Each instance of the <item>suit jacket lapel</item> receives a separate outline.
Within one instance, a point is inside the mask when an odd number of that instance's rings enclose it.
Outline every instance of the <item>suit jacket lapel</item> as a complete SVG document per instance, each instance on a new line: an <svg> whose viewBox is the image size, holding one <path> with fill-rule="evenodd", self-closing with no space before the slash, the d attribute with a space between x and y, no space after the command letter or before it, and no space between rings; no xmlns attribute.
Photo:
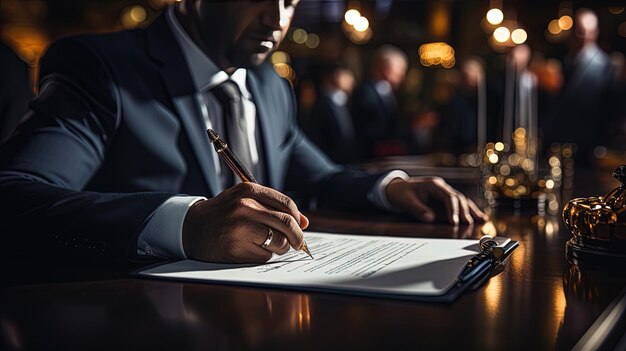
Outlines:
<svg viewBox="0 0 626 351"><path fill-rule="evenodd" d="M274 188L278 188L280 184L278 180L279 170L279 165L276 157L271 156L276 155L279 150L279 144L280 140L275 132L275 128L272 128L271 116L276 111L272 111L268 103L268 98L267 93L261 86L258 78L253 70L248 70L247 80L256 108L257 120L261 128L261 132L264 152L263 156L266 161L268 180L268 185Z"/></svg>
<svg viewBox="0 0 626 351"><path fill-rule="evenodd" d="M186 62L163 14L147 29L148 41L148 49L151 55L160 65L160 71L165 86L168 91L191 145L203 175L213 195L217 194L223 190L216 175L215 163L217 156L211 146L206 133L206 128L200 108L202 102L198 100L200 97L195 90Z"/></svg>

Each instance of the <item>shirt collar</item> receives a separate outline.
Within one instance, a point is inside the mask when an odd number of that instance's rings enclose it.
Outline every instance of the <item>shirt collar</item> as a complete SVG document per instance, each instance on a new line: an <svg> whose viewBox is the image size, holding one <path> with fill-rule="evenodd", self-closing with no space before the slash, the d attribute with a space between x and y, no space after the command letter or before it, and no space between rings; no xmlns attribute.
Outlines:
<svg viewBox="0 0 626 351"><path fill-rule="evenodd" d="M334 88L330 88L332 89L328 89L324 92L329 99L337 106L345 106L348 100L348 96L347 93L340 89Z"/></svg>
<svg viewBox="0 0 626 351"><path fill-rule="evenodd" d="M222 70L197 46L189 36L180 23L175 13L175 6L171 6L167 8L166 18L169 25L177 42L181 48L188 65L195 87L197 91L206 91L230 79L236 83L240 89L244 97L250 98L250 94L246 86L247 70L242 68L237 69L230 77L226 72Z"/></svg>
<svg viewBox="0 0 626 351"><path fill-rule="evenodd" d="M594 43L589 43L577 54L574 60L574 63L577 64L582 63L593 62L594 58L598 53L600 50L598 46Z"/></svg>
<svg viewBox="0 0 626 351"><path fill-rule="evenodd" d="M378 93L382 96L387 96L391 94L392 94L393 89L391 85L388 81L384 80L379 80L375 82L375 88Z"/></svg>

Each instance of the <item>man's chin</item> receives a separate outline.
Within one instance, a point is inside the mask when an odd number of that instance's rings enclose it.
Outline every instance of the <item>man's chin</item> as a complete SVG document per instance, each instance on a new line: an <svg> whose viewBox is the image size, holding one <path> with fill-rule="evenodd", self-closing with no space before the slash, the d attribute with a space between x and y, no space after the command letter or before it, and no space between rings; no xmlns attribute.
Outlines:
<svg viewBox="0 0 626 351"><path fill-rule="evenodd" d="M254 54L252 55L250 60L253 67L256 67L260 65L267 59L268 55L268 53L257 53L259 54Z"/></svg>
<svg viewBox="0 0 626 351"><path fill-rule="evenodd" d="M236 67L237 68L254 68L262 64L267 58L269 56L268 53L255 53L244 56L243 55L236 60L232 60Z"/></svg>

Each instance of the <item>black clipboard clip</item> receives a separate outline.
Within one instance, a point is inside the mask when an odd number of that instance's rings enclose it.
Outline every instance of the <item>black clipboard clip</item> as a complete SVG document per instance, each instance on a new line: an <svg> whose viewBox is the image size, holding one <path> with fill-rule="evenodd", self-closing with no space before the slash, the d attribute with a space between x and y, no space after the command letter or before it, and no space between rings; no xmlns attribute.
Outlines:
<svg viewBox="0 0 626 351"><path fill-rule="evenodd" d="M506 259L519 244L517 241L513 241L507 238L499 237L493 237L486 235L480 239L479 244L480 252L469 260L457 279L456 286L470 291L476 290L485 284L491 277L501 273L504 269L504 263Z"/></svg>

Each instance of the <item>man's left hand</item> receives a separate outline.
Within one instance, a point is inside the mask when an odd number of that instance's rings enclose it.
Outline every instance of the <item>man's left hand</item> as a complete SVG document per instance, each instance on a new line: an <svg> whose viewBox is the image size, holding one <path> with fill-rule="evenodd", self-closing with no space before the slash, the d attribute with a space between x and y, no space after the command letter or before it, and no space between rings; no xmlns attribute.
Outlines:
<svg viewBox="0 0 626 351"><path fill-rule="evenodd" d="M393 180L386 186L386 194L389 201L394 208L404 212L410 213L418 219L425 222L432 222L440 218L444 218L450 223L454 225L463 224L472 224L476 221L484 222L488 220L488 216L480 210L475 203L460 192L449 185L442 178L436 177L421 177L408 180L404 180L399 178Z"/></svg>

